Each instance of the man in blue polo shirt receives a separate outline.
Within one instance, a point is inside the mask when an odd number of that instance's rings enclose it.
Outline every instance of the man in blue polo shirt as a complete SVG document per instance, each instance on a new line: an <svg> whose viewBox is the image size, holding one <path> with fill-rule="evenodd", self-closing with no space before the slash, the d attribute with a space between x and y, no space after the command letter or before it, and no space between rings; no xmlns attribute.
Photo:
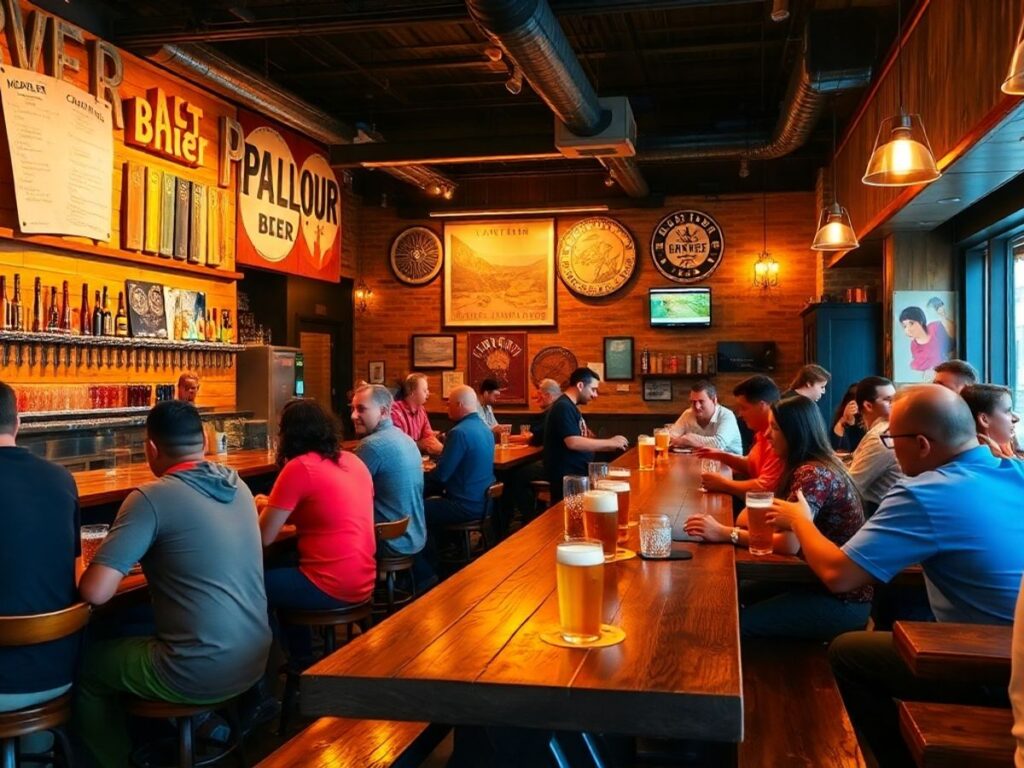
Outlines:
<svg viewBox="0 0 1024 768"><path fill-rule="evenodd" d="M888 582L910 564L922 564L931 608L938 621L995 624L1011 624L1024 566L1024 518L1018 507L1024 495L1024 462L996 458L977 441L975 425L965 402L951 390L928 383L905 390L893 402L889 432L880 439L894 450L906 477L896 483L883 500L874 516L840 549L819 533L803 504L776 500L770 519L779 529L795 531L807 563L833 592L844 592L874 581ZM832 665L852 719L870 743L881 766L911 764L899 733L894 698L983 699L985 691L931 686L913 677L897 655L890 632L853 632L838 637L829 649Z"/></svg>

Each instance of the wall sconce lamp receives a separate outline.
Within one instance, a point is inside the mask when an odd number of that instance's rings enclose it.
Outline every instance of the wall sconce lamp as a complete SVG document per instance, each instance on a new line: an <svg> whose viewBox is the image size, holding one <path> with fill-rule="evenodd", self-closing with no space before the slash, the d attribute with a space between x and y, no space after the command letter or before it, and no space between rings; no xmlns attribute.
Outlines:
<svg viewBox="0 0 1024 768"><path fill-rule="evenodd" d="M754 266L754 275L753 284L755 287L765 291L778 286L779 282L779 264L771 256L767 251L761 251Z"/></svg>
<svg viewBox="0 0 1024 768"><path fill-rule="evenodd" d="M372 289L369 287L363 278L359 278L355 284L354 289L355 309L358 314L365 314L368 310L368 302L373 293Z"/></svg>

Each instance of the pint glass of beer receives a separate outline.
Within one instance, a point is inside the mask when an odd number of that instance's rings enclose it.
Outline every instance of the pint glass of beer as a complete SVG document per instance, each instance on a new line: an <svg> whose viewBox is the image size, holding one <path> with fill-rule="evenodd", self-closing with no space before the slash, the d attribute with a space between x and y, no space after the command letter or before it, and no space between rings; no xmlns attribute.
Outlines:
<svg viewBox="0 0 1024 768"><path fill-rule="evenodd" d="M664 428L655 428L653 432L657 454L659 459L666 459L669 447L670 439L670 435L668 430Z"/></svg>
<svg viewBox="0 0 1024 768"><path fill-rule="evenodd" d="M630 493L631 487L628 482L617 480L603 480L598 482L596 487L601 490L606 490L615 492L617 496L618 510L617 524L618 530L618 541L623 544L627 538L630 519Z"/></svg>
<svg viewBox="0 0 1024 768"><path fill-rule="evenodd" d="M604 556L601 542L587 539L572 539L558 544L556 556L557 587L561 633L564 640L570 643L583 643L595 641L600 637L602 613Z"/></svg>
<svg viewBox="0 0 1024 768"><path fill-rule="evenodd" d="M747 512L749 541L748 546L749 552L753 555L768 555L773 553L773 527L766 522L767 511L771 508L775 494L771 492L748 492L745 499Z"/></svg>
<svg viewBox="0 0 1024 768"><path fill-rule="evenodd" d="M653 470L655 466L655 438L650 435L639 435L637 440L639 468L641 470Z"/></svg>
<svg viewBox="0 0 1024 768"><path fill-rule="evenodd" d="M110 526L105 524L95 524L89 525L81 526L80 532L82 567L87 568L108 534Z"/></svg>
<svg viewBox="0 0 1024 768"><path fill-rule="evenodd" d="M605 561L612 561L616 555L617 535L618 505L616 493L610 490L597 490L588 490L584 495L583 503L586 538L600 541L603 547Z"/></svg>

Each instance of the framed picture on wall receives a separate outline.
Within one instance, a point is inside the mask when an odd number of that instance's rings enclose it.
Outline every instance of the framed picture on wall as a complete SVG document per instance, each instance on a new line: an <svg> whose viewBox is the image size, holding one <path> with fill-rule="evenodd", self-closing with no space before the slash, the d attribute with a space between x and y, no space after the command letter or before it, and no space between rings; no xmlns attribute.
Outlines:
<svg viewBox="0 0 1024 768"><path fill-rule="evenodd" d="M604 351L605 381L629 381L634 379L634 337L616 336L618 337L604 337Z"/></svg>
<svg viewBox="0 0 1024 768"><path fill-rule="evenodd" d="M446 327L481 328L510 327L553 327L556 323L555 262L554 255L555 224L553 219L504 219L506 220L446 223L444 233L444 259L443 322Z"/></svg>
<svg viewBox="0 0 1024 768"><path fill-rule="evenodd" d="M464 371L454 370L456 371L446 371L442 372L442 398L447 399L451 390L457 386L461 386L464 382Z"/></svg>
<svg viewBox="0 0 1024 768"><path fill-rule="evenodd" d="M494 378L501 388L500 403L508 405L525 405L527 401L527 334L523 332L491 333L467 333L469 356L469 384L477 389L484 378Z"/></svg>
<svg viewBox="0 0 1024 768"><path fill-rule="evenodd" d="M892 300L892 358L894 383L919 383L932 381L934 368L938 363L957 357L957 334L956 319L958 315L957 293L945 291L895 291Z"/></svg>
<svg viewBox="0 0 1024 768"><path fill-rule="evenodd" d="M413 334L411 338L411 368L416 369L454 369L456 364L456 336L452 334L441 334L425 335Z"/></svg>
<svg viewBox="0 0 1024 768"><path fill-rule="evenodd" d="M643 401L672 401L672 382L668 379L648 379L643 382Z"/></svg>
<svg viewBox="0 0 1024 768"><path fill-rule="evenodd" d="M368 382L371 384L384 384L385 380L385 361L370 361L368 365Z"/></svg>

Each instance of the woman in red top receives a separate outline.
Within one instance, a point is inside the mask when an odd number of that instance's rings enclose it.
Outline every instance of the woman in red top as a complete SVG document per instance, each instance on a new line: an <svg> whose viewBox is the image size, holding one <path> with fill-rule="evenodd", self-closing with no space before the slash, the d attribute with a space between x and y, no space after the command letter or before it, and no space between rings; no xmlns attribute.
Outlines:
<svg viewBox="0 0 1024 768"><path fill-rule="evenodd" d="M268 498L257 498L264 547L273 542L286 522L295 525L299 564L295 567L270 567L265 574L267 598L272 612L279 608L314 610L339 608L363 602L371 597L376 576L372 478L364 464L351 453L342 452L335 419L313 400L293 400L281 412L277 458L281 471ZM312 661L309 630L302 633L289 629L288 644L293 665Z"/></svg>

